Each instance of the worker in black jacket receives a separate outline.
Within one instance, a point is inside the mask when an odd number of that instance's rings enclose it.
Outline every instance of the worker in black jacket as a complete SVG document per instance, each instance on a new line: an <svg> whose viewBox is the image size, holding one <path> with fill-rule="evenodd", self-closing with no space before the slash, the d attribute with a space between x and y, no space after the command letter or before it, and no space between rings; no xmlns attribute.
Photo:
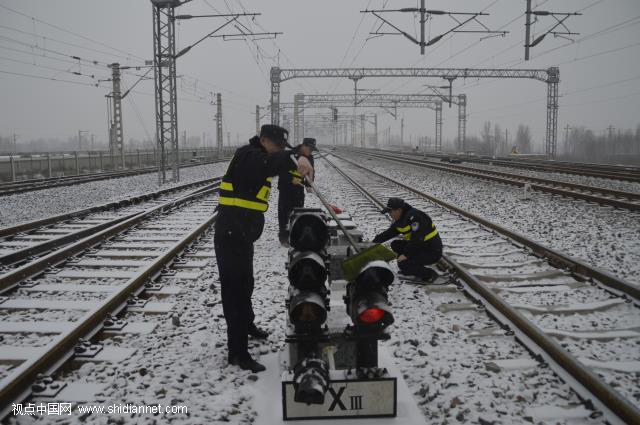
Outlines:
<svg viewBox="0 0 640 425"><path fill-rule="evenodd" d="M401 235L403 239L391 241L391 249L398 254L397 263L402 274L415 276L427 283L433 282L438 276L434 270L424 266L436 263L442 256L442 242L435 225L427 214L413 207L400 198L390 198L386 207L380 212L387 213L395 220L389 229L379 234L372 241L376 243L381 243Z"/></svg>
<svg viewBox="0 0 640 425"><path fill-rule="evenodd" d="M287 141L288 131L276 125L263 125L259 136L253 137L248 144L237 149L221 182L217 216L214 235L214 243L220 281L223 310L227 326L228 363L253 372L264 371L265 367L253 359L248 351L248 335L265 340L269 334L255 326L251 298L254 286L253 267L253 244L261 236L264 225L264 212L267 211L272 177L293 167L290 152L283 149L290 146ZM308 160L300 158L296 169L303 176L312 174L312 168Z"/></svg>
<svg viewBox="0 0 640 425"><path fill-rule="evenodd" d="M308 191L312 189L293 165L292 167L279 175L278 184L279 196L278 205L279 237L280 243L284 246L288 246L288 241L289 233L287 229L289 215L294 208L299 208L304 207L305 193L305 185ZM293 148L293 153L297 159L303 156L308 159L313 168L314 165L313 152L317 150L315 138L304 138L301 144ZM313 179L314 175L309 177Z"/></svg>

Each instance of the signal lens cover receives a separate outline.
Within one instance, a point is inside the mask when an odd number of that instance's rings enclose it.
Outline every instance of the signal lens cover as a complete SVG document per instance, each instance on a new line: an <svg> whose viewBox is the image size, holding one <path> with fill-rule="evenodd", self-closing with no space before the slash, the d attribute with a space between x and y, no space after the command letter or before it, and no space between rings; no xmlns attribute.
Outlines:
<svg viewBox="0 0 640 425"><path fill-rule="evenodd" d="M383 319L385 315L385 311L381 309L377 308L370 308L363 311L358 317L358 321L368 325L376 323Z"/></svg>

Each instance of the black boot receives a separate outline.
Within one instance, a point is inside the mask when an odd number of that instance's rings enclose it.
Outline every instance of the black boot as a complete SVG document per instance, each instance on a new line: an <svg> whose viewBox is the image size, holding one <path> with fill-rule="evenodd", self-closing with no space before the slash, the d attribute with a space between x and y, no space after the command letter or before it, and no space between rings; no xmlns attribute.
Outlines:
<svg viewBox="0 0 640 425"><path fill-rule="evenodd" d="M243 370L249 370L254 373L261 372L266 370L265 366L259 363L250 357L241 360L236 357L229 357L229 365L234 365L239 367Z"/></svg>
<svg viewBox="0 0 640 425"><path fill-rule="evenodd" d="M258 339L263 340L268 338L269 334L268 332L259 328L254 324L251 324L248 329L248 335L254 338Z"/></svg>
<svg viewBox="0 0 640 425"><path fill-rule="evenodd" d="M426 283L433 283L439 276L439 274L432 269L428 267L424 267L425 271L423 273L421 277L421 280Z"/></svg>

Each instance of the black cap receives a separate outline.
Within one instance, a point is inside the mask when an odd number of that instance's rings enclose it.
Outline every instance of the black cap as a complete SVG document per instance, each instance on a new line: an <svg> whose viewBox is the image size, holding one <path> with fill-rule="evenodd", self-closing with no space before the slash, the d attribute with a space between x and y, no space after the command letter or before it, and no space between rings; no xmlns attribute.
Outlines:
<svg viewBox="0 0 640 425"><path fill-rule="evenodd" d="M312 151L318 151L317 147L316 146L316 139L314 138L304 138L302 142L302 145L305 145L311 148Z"/></svg>
<svg viewBox="0 0 640 425"><path fill-rule="evenodd" d="M284 147L293 148L288 142L288 130L276 125L270 124L266 124L261 127L260 137L264 137L269 139L280 146Z"/></svg>
<svg viewBox="0 0 640 425"><path fill-rule="evenodd" d="M399 198L391 197L393 198L389 198L386 207L380 212L383 213L387 213L391 211L393 209L397 209L402 208L405 206L405 202L403 199Z"/></svg>

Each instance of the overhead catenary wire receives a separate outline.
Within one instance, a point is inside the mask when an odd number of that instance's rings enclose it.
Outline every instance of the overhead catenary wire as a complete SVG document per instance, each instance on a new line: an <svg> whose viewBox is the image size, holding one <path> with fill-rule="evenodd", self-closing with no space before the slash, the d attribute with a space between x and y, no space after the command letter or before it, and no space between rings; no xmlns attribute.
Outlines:
<svg viewBox="0 0 640 425"><path fill-rule="evenodd" d="M29 74L0 70L0 73L9 75L18 76L36 79L48 80L57 82L66 83L84 86L93 87L97 87L99 83L98 84L94 83L87 83L76 81L60 79L52 77L49 77Z"/></svg>
<svg viewBox="0 0 640 425"><path fill-rule="evenodd" d="M134 54L111 46L104 43L83 35L74 32L51 23L19 11L15 9L9 7L5 5L0 4L0 8L4 9L24 17L32 21L33 22L37 22L55 29L82 39L110 49L121 54L126 55L121 57L129 59L135 58L144 62L145 58Z"/></svg>

